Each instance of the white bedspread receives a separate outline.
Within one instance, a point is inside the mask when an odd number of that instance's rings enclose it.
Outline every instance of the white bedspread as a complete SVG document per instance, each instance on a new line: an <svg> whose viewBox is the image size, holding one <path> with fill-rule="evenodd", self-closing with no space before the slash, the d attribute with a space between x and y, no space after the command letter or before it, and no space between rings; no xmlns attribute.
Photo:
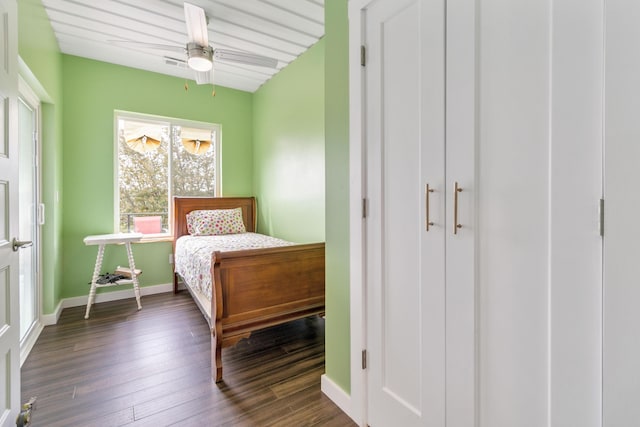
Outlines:
<svg viewBox="0 0 640 427"><path fill-rule="evenodd" d="M248 233L208 236L197 236L185 235L177 239L174 259L176 272L185 280L186 284L211 300L211 269L212 253L217 250L222 252L285 246L295 245L293 243L273 237L255 233L247 232Z"/></svg>

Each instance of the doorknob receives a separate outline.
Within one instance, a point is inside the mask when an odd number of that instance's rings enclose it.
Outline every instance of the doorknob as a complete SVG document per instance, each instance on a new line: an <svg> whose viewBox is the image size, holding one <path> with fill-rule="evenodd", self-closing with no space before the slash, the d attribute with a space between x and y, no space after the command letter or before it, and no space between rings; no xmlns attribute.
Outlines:
<svg viewBox="0 0 640 427"><path fill-rule="evenodd" d="M18 249L31 246L33 242L31 241L20 241L15 238L13 238L12 245L13 251L17 253Z"/></svg>

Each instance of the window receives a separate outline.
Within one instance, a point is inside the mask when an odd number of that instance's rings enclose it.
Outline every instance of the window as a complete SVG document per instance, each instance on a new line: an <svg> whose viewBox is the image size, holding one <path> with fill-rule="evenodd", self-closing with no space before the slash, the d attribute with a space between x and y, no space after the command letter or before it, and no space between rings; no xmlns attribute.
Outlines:
<svg viewBox="0 0 640 427"><path fill-rule="evenodd" d="M117 179L116 210L116 231L121 232L135 231L150 235L167 235L171 233L169 221L172 196L220 196L220 125L124 112L116 112L116 142L117 150L116 175Z"/></svg>

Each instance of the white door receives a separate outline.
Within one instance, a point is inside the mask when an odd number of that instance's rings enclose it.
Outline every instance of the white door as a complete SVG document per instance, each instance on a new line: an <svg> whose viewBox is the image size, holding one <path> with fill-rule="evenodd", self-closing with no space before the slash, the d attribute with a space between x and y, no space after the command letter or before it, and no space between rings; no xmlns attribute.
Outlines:
<svg viewBox="0 0 640 427"><path fill-rule="evenodd" d="M13 250L12 240L18 237L18 160L17 117L17 86L18 82L17 67L17 8L15 0L0 0L0 426L7 427L15 424L20 399L19 318L19 270L18 253Z"/></svg>
<svg viewBox="0 0 640 427"><path fill-rule="evenodd" d="M606 26L605 75L605 164L604 173L605 193L604 261L603 350L603 427L623 427L640 425L640 223L640 192L637 187L640 182L640 121L638 117L640 106L638 102L640 90L640 51L637 45L640 35L638 20L640 12L640 3L620 0L607 0Z"/></svg>
<svg viewBox="0 0 640 427"><path fill-rule="evenodd" d="M21 240L33 242L31 246L25 246L19 251L20 285L20 332L22 361L26 358L29 348L37 334L36 324L39 319L39 226L44 222L44 212L39 203L39 170L38 139L39 101L33 92L21 79L19 85L20 96L18 105L19 127L19 213L19 235Z"/></svg>
<svg viewBox="0 0 640 427"><path fill-rule="evenodd" d="M475 10L473 1L457 1L446 5L444 1L405 0L401 1L372 1L364 12L366 55L365 79L366 165L366 194L369 210L366 226L367 335L368 367L368 423L373 426L396 425L444 426L469 425L475 418L475 271L474 266L475 154Z"/></svg>
<svg viewBox="0 0 640 427"><path fill-rule="evenodd" d="M443 238L445 233L444 224L444 2L413 0L380 0L372 2L365 12L366 76L365 100L366 140L366 194L369 212L366 222L366 241L368 388L368 424L372 426L443 426L445 417L444 394L445 369L444 310L445 299ZM426 142L433 146L426 151ZM427 221L427 203L430 217Z"/></svg>
<svg viewBox="0 0 640 427"><path fill-rule="evenodd" d="M479 235L476 265L477 270L478 326L477 349L478 371L478 425L484 427L548 427L549 375L549 213L550 165L549 156L550 38L550 3L544 2L487 0L479 4L478 101L478 124L477 183L478 205L476 222Z"/></svg>
<svg viewBox="0 0 640 427"><path fill-rule="evenodd" d="M459 401L463 390L447 371L447 426L513 427L573 426L592 427L600 426L601 352L601 241L598 231L598 202L601 192L603 2L598 0L555 0L551 2L487 0L476 3L475 17L452 27L450 20L468 14L471 9L458 7L464 0L448 0L447 58L457 58L461 51L451 41L475 24L475 76L476 117L475 134L459 140L473 139L475 143L461 150L452 150L455 126L465 115L449 106L466 79L459 77L462 70L474 68L473 63L455 69L447 62L447 175L454 179L457 167L471 157L475 177L460 195L462 204L467 190L475 197L475 212L466 220L464 214L467 205L461 204L462 237L467 223L473 228L475 252L472 263L459 262L459 252L450 252L456 239L447 239L447 339L469 344L469 327L475 325L475 366L469 359L457 363L475 378L475 395L470 391ZM450 285L462 290L462 305L475 314L475 323L467 318L464 329L451 330L464 311L449 315L456 306L449 293ZM447 346L447 365L462 357ZM472 279L453 282L449 279L473 271ZM469 295L474 294L475 305L469 305ZM458 124L468 130L469 122Z"/></svg>

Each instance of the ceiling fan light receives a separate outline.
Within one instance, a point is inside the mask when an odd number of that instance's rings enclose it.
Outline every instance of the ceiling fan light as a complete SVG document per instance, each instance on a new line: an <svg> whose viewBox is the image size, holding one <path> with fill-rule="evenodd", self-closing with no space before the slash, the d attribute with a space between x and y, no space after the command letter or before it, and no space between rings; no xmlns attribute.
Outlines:
<svg viewBox="0 0 640 427"><path fill-rule="evenodd" d="M189 67L197 71L202 72L209 71L212 67L212 62L208 58L204 57L190 57L188 60Z"/></svg>
<svg viewBox="0 0 640 427"><path fill-rule="evenodd" d="M208 71L212 69L212 49L209 47L201 47L194 43L189 43L187 47L188 55L188 63L189 67L195 70L200 72L204 72Z"/></svg>

